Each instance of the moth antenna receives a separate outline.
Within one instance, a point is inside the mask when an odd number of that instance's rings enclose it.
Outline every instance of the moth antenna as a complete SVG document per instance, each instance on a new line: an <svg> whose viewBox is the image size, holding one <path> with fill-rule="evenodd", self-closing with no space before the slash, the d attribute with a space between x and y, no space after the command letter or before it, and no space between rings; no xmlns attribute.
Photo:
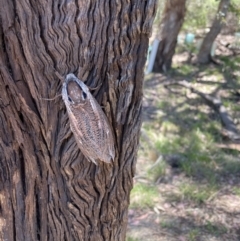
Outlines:
<svg viewBox="0 0 240 241"><path fill-rule="evenodd" d="M56 99L57 98L61 96L61 94L58 95L53 98L40 98L43 100L51 101Z"/></svg>
<svg viewBox="0 0 240 241"><path fill-rule="evenodd" d="M65 78L57 71L56 70L54 71L57 77L63 82L64 82Z"/></svg>
<svg viewBox="0 0 240 241"><path fill-rule="evenodd" d="M59 79L63 82L64 82L64 78L59 72L55 70L54 72ZM53 98L42 98L40 99L50 101L54 100L60 96L62 95L60 94L58 95Z"/></svg>

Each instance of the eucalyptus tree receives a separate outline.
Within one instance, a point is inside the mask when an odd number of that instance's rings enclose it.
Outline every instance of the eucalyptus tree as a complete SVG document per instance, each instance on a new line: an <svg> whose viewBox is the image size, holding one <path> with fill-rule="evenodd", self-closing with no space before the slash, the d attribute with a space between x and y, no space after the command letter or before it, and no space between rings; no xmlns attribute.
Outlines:
<svg viewBox="0 0 240 241"><path fill-rule="evenodd" d="M69 0L23 0L19 1L9 0L0 0L0 108L0 239L9 241L64 240L124 240L126 232L130 191L133 185L133 181L141 120L141 108L143 71L157 0L120 0L116 1L96 0L79 1ZM114 140L115 158L111 164L100 162L96 165L87 161L77 146L70 128L68 116L62 99L57 97L61 92L63 80L69 73L73 73L91 89L91 93L101 106L112 128Z"/></svg>

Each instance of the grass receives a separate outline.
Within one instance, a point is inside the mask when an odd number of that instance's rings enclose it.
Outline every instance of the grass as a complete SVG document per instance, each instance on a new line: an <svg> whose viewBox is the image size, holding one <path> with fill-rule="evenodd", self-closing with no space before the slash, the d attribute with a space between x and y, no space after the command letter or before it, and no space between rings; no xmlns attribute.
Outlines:
<svg viewBox="0 0 240 241"><path fill-rule="evenodd" d="M218 236L222 235L227 232L226 226L225 228L223 225L218 225L214 224L209 221L208 221L204 228L205 228L206 231L210 234L212 234L218 237Z"/></svg>
<svg viewBox="0 0 240 241"><path fill-rule="evenodd" d="M207 115L202 113L197 116L196 121L189 126L188 129L182 129L174 123L170 121L164 121L159 129L157 130L149 124L142 126L149 139L147 141L142 140L141 145L145 147L145 151L149 153L154 148L156 153L160 153L162 155L168 155L181 154L184 160L180 163L180 168L188 177L195 178L199 180L204 180L214 185L217 180L217 175L215 172L220 170L224 173L236 173L240 171L240 165L230 157L231 160L227 160L226 156L230 154L233 155L238 155L238 151L228 151L228 153L224 150L216 149L215 142L221 142L221 137L220 132L221 128L220 123L216 121L211 121L205 116ZM163 159L160 163L153 168L155 169L149 169L147 173L148 177L152 180L156 180L157 178L165 175L167 166L166 162ZM149 140L151 144L150 146Z"/></svg>
<svg viewBox="0 0 240 241"><path fill-rule="evenodd" d="M192 201L197 204L199 205L205 203L216 191L217 190L215 186L213 185L201 185L186 183L182 184L181 184L179 188L182 200Z"/></svg>
<svg viewBox="0 0 240 241"><path fill-rule="evenodd" d="M190 64L180 64L182 65L177 64L173 64L171 70L168 72L172 75L174 75L179 77L182 76L180 77L185 77L189 78L189 77L194 75L194 73L198 70L197 67L194 67ZM182 49L179 49L179 53L181 50ZM184 49L183 52L185 51Z"/></svg>
<svg viewBox="0 0 240 241"><path fill-rule="evenodd" d="M157 201L159 194L158 190L157 190L156 186L149 186L145 184L137 183L132 190L130 198L131 198L131 202L130 207L133 208L148 208L146 207L152 208L155 204Z"/></svg>
<svg viewBox="0 0 240 241"><path fill-rule="evenodd" d="M233 187L233 193L238 196L240 196L240 187Z"/></svg>
<svg viewBox="0 0 240 241"><path fill-rule="evenodd" d="M221 56L220 59L224 64L224 68L221 69L224 71L229 71L231 72L239 70L239 66L240 58L238 57L234 57L230 58L226 56Z"/></svg>
<svg viewBox="0 0 240 241"><path fill-rule="evenodd" d="M214 75L215 77L216 75L221 78L223 77L221 71L220 67L219 69L217 68L211 67L213 68L209 67L211 68L207 68L205 71L205 74L208 76Z"/></svg>
<svg viewBox="0 0 240 241"><path fill-rule="evenodd" d="M163 220L160 222L160 226L163 228L170 229L174 227L174 222L173 224L172 220Z"/></svg>
<svg viewBox="0 0 240 241"><path fill-rule="evenodd" d="M180 73L182 75L188 75L192 73L193 71L193 69L191 65L189 64L185 64L181 65L181 66L177 68L178 73Z"/></svg>
<svg viewBox="0 0 240 241"><path fill-rule="evenodd" d="M199 123L196 122L192 130L183 132L179 135L179 127L168 121L163 123L160 129L162 131L153 131L149 125L143 126L149 138L154 144L156 151L164 155L170 155L180 153L184 160L180 164L180 168L182 171L188 177L204 181L209 185L202 185L191 183L184 183L179 186L179 195L173 194L173 199L192 201L197 204L205 203L217 190L217 174L213 173L221 166L229 171L231 166L229 162L222 164L222 153L215 149L214 145L214 137L210 131L216 132L216 126L214 123L208 124L208 128L204 131L199 128L199 125L203 125L202 121L206 119L199 115ZM147 176L150 180L155 181L160 177L164 176L168 166L164 159L152 168L148 169ZM135 194L136 193L146 196L149 196L150 189L146 188L146 186L136 186ZM139 203L138 201L138 206L153 206L153 204L148 197L144 203L142 199ZM134 202L133 206L136 206L136 202ZM156 195L155 191L153 195Z"/></svg>
<svg viewBox="0 0 240 241"><path fill-rule="evenodd" d="M141 240L131 237L127 237L126 241L139 241Z"/></svg>
<svg viewBox="0 0 240 241"><path fill-rule="evenodd" d="M192 230L188 233L188 235L189 241L197 241L198 237L199 237L200 231L199 229L194 229Z"/></svg>
<svg viewBox="0 0 240 241"><path fill-rule="evenodd" d="M234 160L230 159L232 160L229 160L225 162L223 162L222 167L222 174L225 174L226 175L230 173L232 175L238 175L240 172L240 164L239 159ZM239 152L238 151L234 151L230 154L234 155L238 155Z"/></svg>
<svg viewBox="0 0 240 241"><path fill-rule="evenodd" d="M149 179L153 180L155 182L161 177L163 177L166 173L167 165L165 161L163 160L161 160L157 165L152 168L150 168L147 172Z"/></svg>

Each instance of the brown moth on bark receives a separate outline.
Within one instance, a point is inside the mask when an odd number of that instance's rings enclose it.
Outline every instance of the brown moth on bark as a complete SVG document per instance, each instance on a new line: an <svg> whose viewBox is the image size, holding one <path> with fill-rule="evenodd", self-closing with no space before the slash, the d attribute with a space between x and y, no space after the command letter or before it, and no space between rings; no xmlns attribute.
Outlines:
<svg viewBox="0 0 240 241"><path fill-rule="evenodd" d="M86 158L96 164L96 160L98 160L109 163L114 160L115 154L113 135L112 130L108 122L107 118L102 109L96 100L90 92L88 87L80 80L73 74L68 74L63 85L62 92L62 97L66 106L69 118L71 131L73 132L75 138L79 148Z"/></svg>

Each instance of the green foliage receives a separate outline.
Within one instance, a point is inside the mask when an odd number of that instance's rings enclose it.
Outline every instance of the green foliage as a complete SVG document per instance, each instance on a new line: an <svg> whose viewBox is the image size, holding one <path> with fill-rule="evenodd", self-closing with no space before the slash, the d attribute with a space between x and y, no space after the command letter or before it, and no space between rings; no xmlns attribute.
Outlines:
<svg viewBox="0 0 240 241"><path fill-rule="evenodd" d="M157 179L164 176L166 172L167 165L165 161L163 160L161 160L157 165L152 168L151 167L148 171L148 177L154 181L157 181Z"/></svg>
<svg viewBox="0 0 240 241"><path fill-rule="evenodd" d="M191 230L188 234L189 241L197 241L200 233L200 230L198 229L195 229Z"/></svg>
<svg viewBox="0 0 240 241"><path fill-rule="evenodd" d="M172 220L162 220L160 223L161 227L163 228L170 229L174 227L174 224Z"/></svg>
<svg viewBox="0 0 240 241"><path fill-rule="evenodd" d="M222 167L222 171L223 169L222 173L226 175L229 173L231 173L231 175L236 175L240 173L240 163L237 159L236 161L234 160L225 160L227 161L223 162ZM236 157L237 157L239 153L238 151L233 152L232 150L231 154L234 155L235 153Z"/></svg>
<svg viewBox="0 0 240 241"><path fill-rule="evenodd" d="M187 11L184 22L183 29L184 30L188 32L191 31L195 32L195 30L202 29L209 27L210 27L215 16L216 15L219 4L220 1L212 0L202 0L192 1L188 0L187 5ZM240 1L238 0L232 0L229 8L229 12L232 12L239 20L239 28L240 26Z"/></svg>
<svg viewBox="0 0 240 241"><path fill-rule="evenodd" d="M141 240L131 237L127 237L127 241L139 241Z"/></svg>
<svg viewBox="0 0 240 241"><path fill-rule="evenodd" d="M238 31L240 31L240 7L239 7L240 5L239 0L232 0L232 2L230 4L229 8L229 12L231 12L236 16L238 17L238 22L239 28L238 26Z"/></svg>
<svg viewBox="0 0 240 241"><path fill-rule="evenodd" d="M200 0L192 1L188 0L186 4L187 10L185 17L185 20L183 26L183 30L187 32L194 32L199 29L204 29L211 26L213 20L217 12L219 1L213 0ZM239 31L240 29L240 1L238 0L232 0L229 7L229 12L230 12L236 16L239 20ZM159 25L162 16L162 12L164 8L165 1L159 1L158 9L155 20L155 25Z"/></svg>
<svg viewBox="0 0 240 241"><path fill-rule="evenodd" d="M185 184L180 185L180 190L182 197L183 200L187 200L195 202L197 204L201 204L207 201L216 191L216 186L208 185L199 185L187 183L183 183Z"/></svg>
<svg viewBox="0 0 240 241"><path fill-rule="evenodd" d="M233 187L233 193L238 196L240 196L240 187Z"/></svg>
<svg viewBox="0 0 240 241"><path fill-rule="evenodd" d="M222 72L231 71L235 71L239 70L240 62L240 57L232 57L232 58L225 56L221 56L220 59L224 64L224 68L222 68Z"/></svg>
<svg viewBox="0 0 240 241"><path fill-rule="evenodd" d="M180 74L183 75L188 75L192 73L193 72L193 68L192 65L188 64L182 64L181 67L180 67L177 69Z"/></svg>
<svg viewBox="0 0 240 241"><path fill-rule="evenodd" d="M202 29L211 26L212 21L215 16L218 7L219 1L213 0L203 0L191 1L189 0L187 3L187 11L183 27L183 30L188 31L193 31L197 29Z"/></svg>
<svg viewBox="0 0 240 241"><path fill-rule="evenodd" d="M153 207L157 200L159 195L157 188L154 186L149 186L145 184L143 184L139 183L135 185L131 192L131 197L130 195L131 201L130 207L135 208L142 207L140 208Z"/></svg>
<svg viewBox="0 0 240 241"><path fill-rule="evenodd" d="M204 228L205 228L208 233L213 234L216 236L219 236L225 234L227 231L226 227L225 227L221 225L216 225L212 223L209 221L208 221Z"/></svg>

